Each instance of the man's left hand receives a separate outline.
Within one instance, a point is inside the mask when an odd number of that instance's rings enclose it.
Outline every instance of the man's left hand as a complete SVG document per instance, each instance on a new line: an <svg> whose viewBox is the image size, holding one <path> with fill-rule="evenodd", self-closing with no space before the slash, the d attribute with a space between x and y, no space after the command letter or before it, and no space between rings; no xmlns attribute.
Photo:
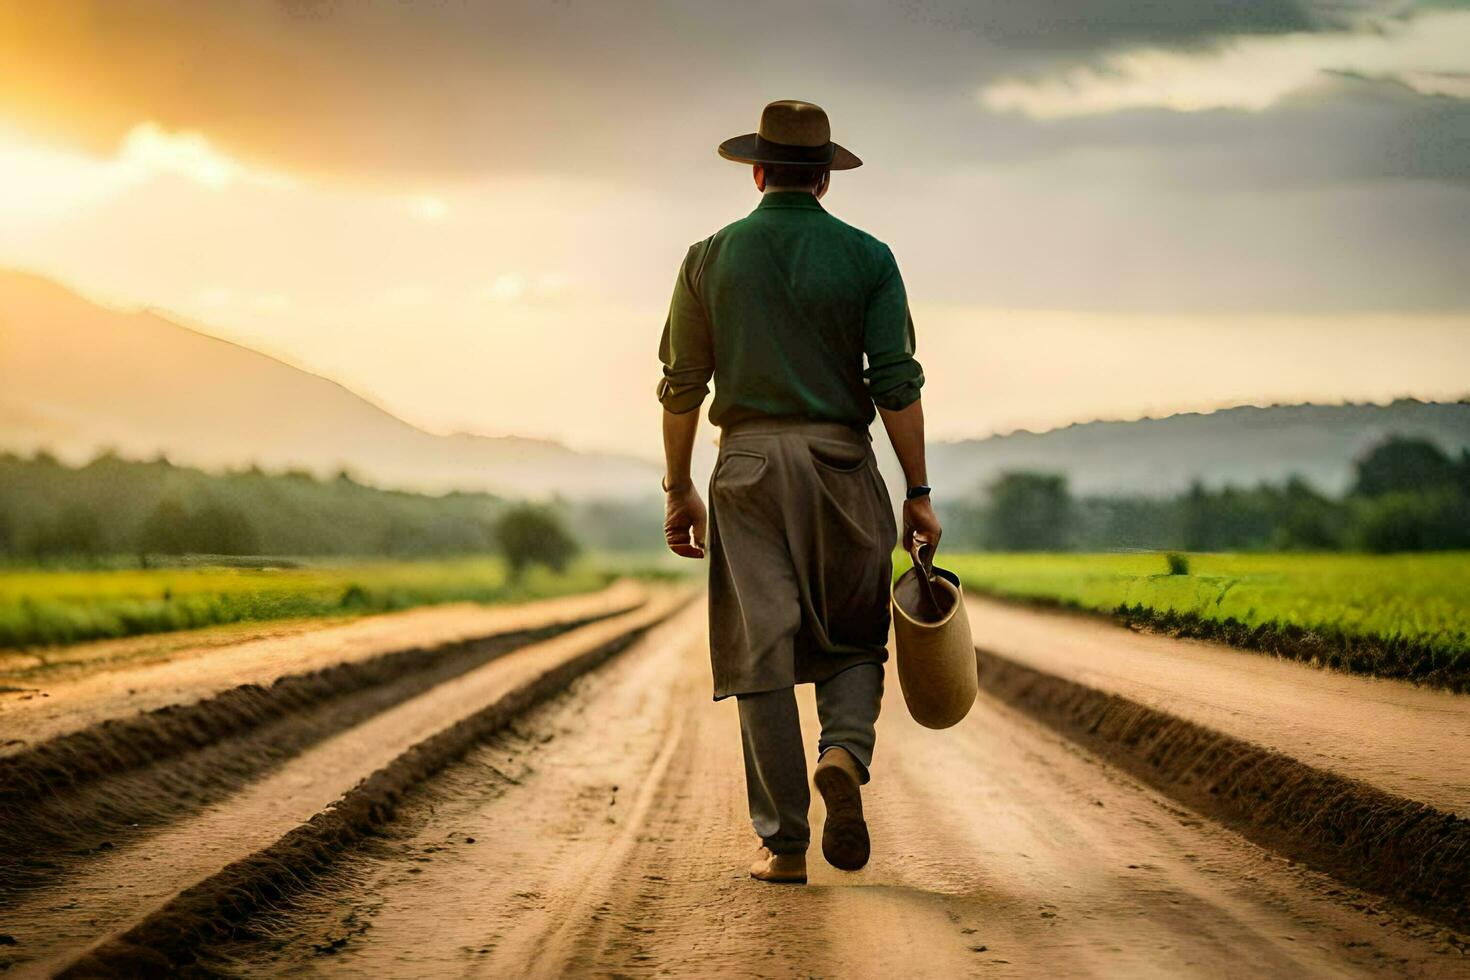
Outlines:
<svg viewBox="0 0 1470 980"><path fill-rule="evenodd" d="M914 539L916 535L929 545L931 556L937 549L942 532L942 526L932 506L930 498L927 494L921 497L905 501L902 512L903 519L902 538L903 547L906 552L912 550Z"/></svg>
<svg viewBox="0 0 1470 980"><path fill-rule="evenodd" d="M672 490L666 493L666 513L664 528L667 547L679 556L694 559L703 559L705 552L705 537L707 525L707 510L698 492L691 484L685 488Z"/></svg>

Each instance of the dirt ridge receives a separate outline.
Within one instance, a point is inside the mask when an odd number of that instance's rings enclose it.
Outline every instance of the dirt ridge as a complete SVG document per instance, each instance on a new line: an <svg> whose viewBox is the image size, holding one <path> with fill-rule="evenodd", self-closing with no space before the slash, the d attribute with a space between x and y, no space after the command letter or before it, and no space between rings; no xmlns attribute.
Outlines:
<svg viewBox="0 0 1470 980"><path fill-rule="evenodd" d="M394 817L395 809L408 792L465 754L474 744L509 723L522 712L566 687L570 682L633 644L657 624L683 608L687 600L667 609L658 619L640 625L533 678L500 699L414 746L358 785L337 802L272 845L230 865L182 893L123 935L107 940L58 973L63 977L118 976L190 971L201 948L226 937L251 914L298 891L332 867L336 859Z"/></svg>
<svg viewBox="0 0 1470 980"><path fill-rule="evenodd" d="M1025 608L1056 610L1109 621L1125 627L1143 629L1177 638L1209 640L1245 650L1305 663L1320 668L1407 682L1464 694L1470 693L1470 649L1447 652L1422 641L1402 637L1382 638L1323 627L1309 628L1291 624L1264 623L1253 626L1231 617L1219 621L1185 611L1151 609L1141 604L1121 604L1111 610L1093 608L1071 600L1041 596L1025 596L966 585L967 592Z"/></svg>
<svg viewBox="0 0 1470 980"><path fill-rule="evenodd" d="M433 646L408 648L279 678L270 685L245 684L190 704L168 706L124 719L114 719L52 739L0 761L0 825L7 829L0 847L0 908L9 897L52 876L58 867L90 851L99 841L174 817L179 808L203 802L271 765L281 755L316 740L352 716L315 726L305 724L313 713L352 695L402 686L399 697L383 696L390 702L414 693L415 685L403 683L420 676L434 684L518 649L626 611L621 610ZM270 745L244 745L223 754L213 751L224 743L290 720L301 730L291 739L278 734ZM122 777L151 773L168 784L169 792L145 793L136 786L114 787ZM200 766L187 765L195 755L201 758Z"/></svg>
<svg viewBox="0 0 1470 980"><path fill-rule="evenodd" d="M1188 806L1231 827L1254 842L1360 888L1374 892L1457 929L1470 930L1470 821L1350 778L1321 770L1285 755L1117 695L1031 668L990 651L976 648L981 688Z"/></svg>

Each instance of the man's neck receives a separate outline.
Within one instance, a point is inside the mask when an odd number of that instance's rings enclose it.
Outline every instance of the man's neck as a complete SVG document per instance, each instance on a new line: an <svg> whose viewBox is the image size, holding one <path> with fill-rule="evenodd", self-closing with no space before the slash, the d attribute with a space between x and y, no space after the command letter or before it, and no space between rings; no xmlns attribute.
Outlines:
<svg viewBox="0 0 1470 980"><path fill-rule="evenodd" d="M781 193L805 193L810 195L814 195L814 189L810 187L780 187L767 185L762 194Z"/></svg>

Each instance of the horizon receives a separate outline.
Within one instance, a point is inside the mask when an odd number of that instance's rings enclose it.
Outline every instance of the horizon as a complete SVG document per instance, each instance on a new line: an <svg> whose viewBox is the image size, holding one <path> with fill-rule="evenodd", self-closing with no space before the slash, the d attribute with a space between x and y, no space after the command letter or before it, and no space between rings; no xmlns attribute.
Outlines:
<svg viewBox="0 0 1470 980"><path fill-rule="evenodd" d="M243 341L212 331L207 324L193 322L168 310L150 306L108 306L88 296L71 285L49 276L21 269L0 269L0 274L11 274L35 278L76 298L113 313L128 315L152 314L178 328L276 361L287 367L337 386L376 410L428 434L448 438L508 439L554 445L579 453L619 455L655 465L660 461L653 455L595 446L578 446L551 436L528 435L517 431L489 432L461 429L437 430L398 413L392 406L343 379L273 352L253 347ZM1383 398L1257 402L1226 402L1209 405L1184 405L1141 414L1078 418L1041 428L1018 427L963 435L934 437L935 444L977 442L1023 435L1039 436L1079 426L1164 420L1183 415L1207 416L1236 409L1385 407L1401 403L1436 404L1470 404L1470 388L1460 394L1426 398L1411 394L1391 395ZM85 459L89 460L116 453L113 448L101 445ZM83 457L62 452L60 458L75 457L79 462ZM256 465L248 460L238 464L247 467ZM121 453L126 460L134 457Z"/></svg>
<svg viewBox="0 0 1470 980"><path fill-rule="evenodd" d="M331 367L312 364L288 351L274 350L167 307L145 303L111 303L53 275L31 269L0 267L0 272L36 278L100 309L124 315L152 314L181 329L269 358L291 368L338 386L375 409L431 435L447 437L462 436L491 439L513 439L557 445L584 454L608 453L657 464L657 447L649 445L648 432L657 433L653 426L626 446L569 439L555 431L541 432L512 427L499 429L439 425L408 410L354 379L333 373ZM1171 404L1141 403L1133 410L1122 409L1113 414L1040 414L1029 422L1023 419L1013 424L966 430L962 424L931 424L933 442L953 443L1028 434L1039 435L1079 425L1113 422L1134 422L1190 414L1206 415L1237 408L1373 405L1383 407L1403 400L1427 403L1461 403L1470 398L1470 390L1447 379L1459 377L1454 357L1438 359L1447 380L1442 386L1411 391L1412 386L1375 385L1380 391L1359 396L1326 394L1300 397L1263 395L1253 398L1180 401ZM716 435L702 426L701 443L709 443ZM1470 318L1466 321L1465 351L1470 355ZM1033 315L1057 314L1062 311L1026 311ZM926 404L935 400L926 386Z"/></svg>
<svg viewBox="0 0 1470 980"><path fill-rule="evenodd" d="M1462 398L1470 348L1470 156L1456 137L1470 122L1470 11L1440 4L1293 4L1279 10L1140 12L1125 4L1089 6L1086 17L931 1L908 10L872 2L861 17L830 23L817 5L787 11L789 31L773 33L755 10L691 4L679 22L644 10L520 4L406 11L385 3L303 8L265 2L202 10L180 3L118 8L104 21L69 15L67 3L16 8L0 50L10 84L0 91L0 265L43 275L109 308L146 308L337 382L423 430L548 439L582 450L658 456L657 342L682 250L755 206L749 171L715 156L718 140L750 129L770 98L805 96L829 109L836 138L864 158L864 168L837 176L823 206L892 245L909 288L932 436L946 440L1251 404ZM829 56L800 56L812 31L831 42ZM767 51L755 75L741 51Z"/></svg>

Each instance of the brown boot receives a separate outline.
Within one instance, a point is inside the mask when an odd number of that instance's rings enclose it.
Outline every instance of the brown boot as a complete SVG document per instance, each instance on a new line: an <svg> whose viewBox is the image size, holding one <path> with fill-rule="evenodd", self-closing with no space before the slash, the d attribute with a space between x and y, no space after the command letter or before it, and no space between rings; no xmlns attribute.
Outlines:
<svg viewBox="0 0 1470 980"><path fill-rule="evenodd" d="M750 876L758 880L771 883L806 884L807 878L805 854L774 854L768 848L762 847L756 860L750 867Z"/></svg>
<svg viewBox="0 0 1470 980"><path fill-rule="evenodd" d="M851 871L861 869L868 861L870 854L870 838L863 814L860 787L862 767L847 749L834 745L821 755L814 774L814 782L825 803L827 814L823 831L822 846L824 857L834 868Z"/></svg>

